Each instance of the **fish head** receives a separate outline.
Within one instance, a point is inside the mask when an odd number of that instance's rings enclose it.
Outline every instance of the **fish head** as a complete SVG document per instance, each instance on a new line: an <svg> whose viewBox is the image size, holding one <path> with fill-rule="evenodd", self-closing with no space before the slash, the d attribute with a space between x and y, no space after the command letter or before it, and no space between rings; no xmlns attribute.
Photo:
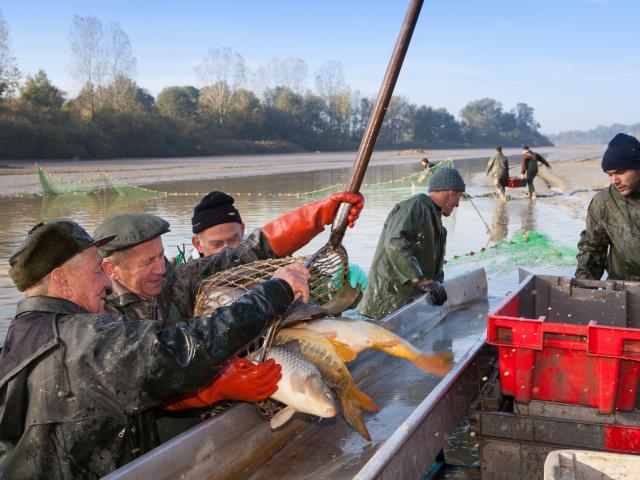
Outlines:
<svg viewBox="0 0 640 480"><path fill-rule="evenodd" d="M320 376L314 375L310 375L305 382L305 386L306 394L308 398L308 402L307 406L311 413L322 418L330 418L336 416L337 412L337 407L334 396L329 388L325 383Z"/></svg>

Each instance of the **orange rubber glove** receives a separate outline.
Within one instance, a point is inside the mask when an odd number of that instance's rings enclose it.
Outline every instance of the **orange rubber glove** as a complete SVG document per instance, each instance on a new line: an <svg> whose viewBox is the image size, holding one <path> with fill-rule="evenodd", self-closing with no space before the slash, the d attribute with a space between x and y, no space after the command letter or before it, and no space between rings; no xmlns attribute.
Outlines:
<svg viewBox="0 0 640 480"><path fill-rule="evenodd" d="M272 222L266 224L262 229L274 253L280 257L290 255L305 245L313 238L324 230L324 226L332 224L340 204L345 203L352 204L348 217L349 227L353 227L364 205L364 198L361 193L355 194L348 192L337 192L331 195L315 201L282 216Z"/></svg>
<svg viewBox="0 0 640 480"><path fill-rule="evenodd" d="M227 366L211 383L191 394L185 395L180 399L164 406L165 410L175 411L189 409L207 407L221 400L236 400L250 402L255 402L263 400L271 396L277 389L277 384L281 377L281 366L271 359L257 365L246 359L236 359Z"/></svg>

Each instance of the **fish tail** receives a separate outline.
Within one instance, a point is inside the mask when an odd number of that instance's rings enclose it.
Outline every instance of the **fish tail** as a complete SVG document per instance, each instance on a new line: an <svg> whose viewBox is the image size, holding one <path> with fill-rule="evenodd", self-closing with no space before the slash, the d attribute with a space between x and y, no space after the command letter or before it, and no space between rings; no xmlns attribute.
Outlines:
<svg viewBox="0 0 640 480"><path fill-rule="evenodd" d="M364 421L363 414L363 410L374 412L379 411L379 408L368 395L357 388L353 383L349 388L341 392L340 399L342 406L344 416L357 432L361 434L367 441L371 441L370 435Z"/></svg>
<svg viewBox="0 0 640 480"><path fill-rule="evenodd" d="M453 354L449 352L444 352L436 354L430 354L423 352L411 361L418 367L428 372L438 376L445 376L451 369L450 363L453 361Z"/></svg>

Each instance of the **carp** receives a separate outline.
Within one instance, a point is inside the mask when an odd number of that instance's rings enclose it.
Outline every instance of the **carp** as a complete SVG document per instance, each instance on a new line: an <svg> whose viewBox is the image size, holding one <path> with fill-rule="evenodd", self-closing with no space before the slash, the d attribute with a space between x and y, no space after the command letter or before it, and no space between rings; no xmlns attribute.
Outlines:
<svg viewBox="0 0 640 480"><path fill-rule="evenodd" d="M355 356L350 349L344 348L336 341L332 342L323 335L309 330L297 328L283 328L277 334L274 341L277 344L286 344L293 341L297 342L301 353L317 367L325 381L336 390L346 420L369 442L371 438L363 419L363 411L378 412L379 408L368 395L358 389L351 375L344 362L353 360Z"/></svg>
<svg viewBox="0 0 640 480"><path fill-rule="evenodd" d="M305 357L301 354L296 346L289 345L273 346L267 351L266 359L272 358L282 367L282 377L277 385L278 389L270 398L287 405L284 409L278 412L271 420L271 428L275 429L283 425L298 411L324 418L334 417L337 413L337 407L331 390L325 383L319 370Z"/></svg>
<svg viewBox="0 0 640 480"><path fill-rule="evenodd" d="M438 353L433 355L418 349L410 343L392 332L371 322L341 318L317 320L295 324L295 328L304 328L322 334L335 344L337 342L344 348L351 350L354 358L362 351L373 349L381 351L390 355L408 360L418 367L430 373L440 376L444 376L451 370L450 363L453 359L453 355L449 352Z"/></svg>

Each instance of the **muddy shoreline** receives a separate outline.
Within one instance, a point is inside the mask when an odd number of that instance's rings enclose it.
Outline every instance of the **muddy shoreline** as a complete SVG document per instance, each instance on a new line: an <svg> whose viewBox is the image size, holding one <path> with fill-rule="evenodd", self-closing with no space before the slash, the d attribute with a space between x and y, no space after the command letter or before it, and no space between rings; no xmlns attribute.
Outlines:
<svg viewBox="0 0 640 480"><path fill-rule="evenodd" d="M11 196L25 194L39 194L41 190L35 167L36 163L46 168L47 172L54 177L70 181L80 181L106 175L133 185L139 186L169 182L317 171L332 169L351 168L356 157L356 152L334 152L328 153L283 154L275 155L246 155L211 157L160 158L66 161L57 160L25 161L4 161L0 169L0 196ZM425 156L435 161L451 158L457 162L474 161L487 161L492 153L491 149L459 149L455 150L419 150L374 152L370 165L377 166L417 162ZM554 155L558 157L558 166L570 162L569 170L577 169L589 173L585 176L583 188L598 183L594 175L601 172L593 168L594 159L589 160L601 147L547 147L536 150L545 155ZM504 149L511 161L513 175L520 160L520 149Z"/></svg>

